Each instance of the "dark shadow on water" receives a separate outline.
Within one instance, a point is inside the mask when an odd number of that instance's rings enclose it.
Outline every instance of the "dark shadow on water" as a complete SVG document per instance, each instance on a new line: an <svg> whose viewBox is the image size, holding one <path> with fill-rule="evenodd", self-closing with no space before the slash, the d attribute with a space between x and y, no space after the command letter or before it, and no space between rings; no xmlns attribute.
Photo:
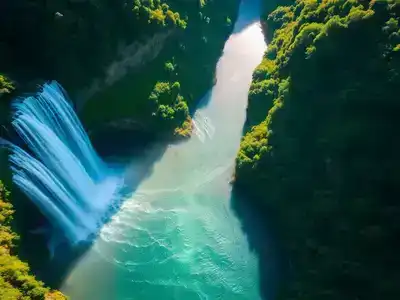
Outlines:
<svg viewBox="0 0 400 300"><path fill-rule="evenodd" d="M48 247L48 236L44 234L33 233L31 229L40 228L49 228L46 218L41 214L33 203L24 195L14 188L13 195L16 210L17 230L20 234L21 238L19 249L19 255L21 259L29 261L30 266L34 274L41 280L53 288L59 288L68 274L79 261L79 260L91 247L98 234L94 234L90 241L85 242L72 246L66 241L60 243L55 250L52 257ZM110 135L105 135L107 138L95 140L94 145L96 149L107 162L125 169L124 176L124 185L119 194L119 198L112 206L107 217L104 221L103 225L109 222L114 214L118 212L119 208L127 197L133 195L141 182L152 174L154 164L162 157L170 142L164 141L160 143L159 139L155 145L153 138L147 135L146 139L138 133L114 132ZM130 140L126 137L132 137Z"/></svg>
<svg viewBox="0 0 400 300"><path fill-rule="evenodd" d="M243 232L246 234L250 249L257 255L258 261L260 294L263 300L272 300L276 298L277 289L282 277L282 268L283 262L280 250L276 239L271 228L270 219L267 212L254 205L254 199L249 199L242 193L238 189L234 188L231 197L231 207L240 221Z"/></svg>
<svg viewBox="0 0 400 300"><path fill-rule="evenodd" d="M239 33L249 26L256 22L260 21L261 7L261 1L259 0L242 0L240 7L239 14L239 16L235 24L234 31L233 29L233 34L235 34Z"/></svg>
<svg viewBox="0 0 400 300"><path fill-rule="evenodd" d="M93 243L89 242L73 247L64 242L57 247L53 257L50 257L47 245L47 236L30 232L32 228L46 227L46 220L32 202L13 187L13 196L15 204L18 231L21 235L19 254L23 260L29 260L31 268L38 278L44 281L53 288L58 288L73 267L78 263L80 258L91 248ZM132 194L144 179L152 174L153 166L163 155L167 147L168 142L152 147L154 138L145 133L136 132L136 133L120 131L111 133L103 133L104 138L95 139L94 144L100 155L113 163L122 164L127 163L132 156L142 156L144 148L152 148L152 152L148 155L143 156L140 162L140 167L133 175L126 178L125 184L128 188L123 193ZM267 226L262 214L248 206L246 201L235 196L232 200L232 206L242 223L243 230L247 235L251 247L257 254L259 258L260 280L260 288L265 299L272 299L274 289L272 287L276 286L277 276L276 259L272 259L275 255L273 244L267 233ZM243 0L240 9L239 17L234 27L233 34L239 33L247 27L259 20L260 8L260 0ZM196 109L206 106L211 98L211 89L202 99ZM113 213L118 212L116 207Z"/></svg>
<svg viewBox="0 0 400 300"><path fill-rule="evenodd" d="M191 114L192 119L196 111L205 107L208 105L211 99L212 95L212 89L210 89L203 97L198 103L195 109Z"/></svg>

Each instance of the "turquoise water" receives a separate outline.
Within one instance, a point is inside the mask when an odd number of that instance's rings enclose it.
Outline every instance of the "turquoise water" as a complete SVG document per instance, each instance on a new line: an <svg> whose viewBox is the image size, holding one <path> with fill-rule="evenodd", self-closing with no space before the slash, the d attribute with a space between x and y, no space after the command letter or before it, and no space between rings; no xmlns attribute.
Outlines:
<svg viewBox="0 0 400 300"><path fill-rule="evenodd" d="M148 177L142 181L134 193L126 199L120 210L102 230L94 243L70 272L63 283L61 290L73 300L150 299L182 299L186 300L197 299L260 299L258 262L255 254L250 251L247 239L241 229L241 225L230 206L231 190L230 181L245 119L248 92L253 70L261 60L266 47L258 19L258 8L254 2L244 1L241 6L239 17L234 32L226 43L225 48L217 67L217 83L203 101L194 118L195 132L190 140L176 145L170 145L157 161ZM138 171L152 158L160 146L155 146L141 157L134 159L126 169L126 178Z"/></svg>

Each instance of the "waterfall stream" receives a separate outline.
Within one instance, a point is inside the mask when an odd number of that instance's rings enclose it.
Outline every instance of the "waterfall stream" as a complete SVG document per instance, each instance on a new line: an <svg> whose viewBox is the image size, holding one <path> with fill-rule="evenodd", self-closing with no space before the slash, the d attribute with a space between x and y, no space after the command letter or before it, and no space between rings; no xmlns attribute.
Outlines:
<svg viewBox="0 0 400 300"><path fill-rule="evenodd" d="M245 121L248 95L254 69L261 62L266 46L259 20L259 0L241 2L234 31L226 42L224 51L216 67L216 84L203 98L193 117L194 132L191 138L178 144L149 146L142 154L129 156L120 174L105 164L95 152L63 89L55 82L44 85L40 93L15 102L12 126L27 146L27 152L15 145L10 145L12 151L11 158L14 182L38 207L47 218L56 233L64 236L73 244L86 240L95 232L95 237L76 262L68 268L59 289L74 300L129 300L164 299L205 300L209 299L232 300L261 300L259 261L232 206L233 192L230 183ZM123 203L112 216L107 212L122 197ZM125 134L126 141L137 141L135 134ZM121 196L122 183L130 192Z"/></svg>
<svg viewBox="0 0 400 300"><path fill-rule="evenodd" d="M31 153L25 151L16 145L10 144L12 152L10 159L14 182L37 206L46 217L52 226L52 231L56 234L63 234L72 244L85 240L99 228L117 189L119 182L101 159L96 154L84 129L68 100L66 93L58 83L52 82L44 85L41 92L23 99L16 99L13 104L13 116L12 125Z"/></svg>

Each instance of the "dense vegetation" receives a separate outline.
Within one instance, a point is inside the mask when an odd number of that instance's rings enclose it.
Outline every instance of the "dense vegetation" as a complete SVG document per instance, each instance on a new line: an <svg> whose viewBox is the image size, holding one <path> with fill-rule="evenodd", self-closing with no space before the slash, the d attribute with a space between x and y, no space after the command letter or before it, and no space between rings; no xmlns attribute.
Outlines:
<svg viewBox="0 0 400 300"><path fill-rule="evenodd" d="M163 49L156 59L142 68L134 71L108 89L96 95L90 99L83 112L83 120L89 128L117 118L122 119L127 118L134 119L151 131L157 131L161 128L174 131L178 135L187 136L191 131L190 111L194 110L197 103L213 83L214 74L216 63L222 51L225 40L233 28L233 22L236 18L239 0L221 1L186 1L170 0L171 6L178 11L181 19L185 20L184 25L178 27L163 45ZM113 98L113 106L108 105Z"/></svg>
<svg viewBox="0 0 400 300"><path fill-rule="evenodd" d="M13 210L12 206L8 201L9 192L8 192L0 181L0 299L9 300L38 300L42 299L51 300L58 300L67 299L60 292L52 291L45 287L42 282L36 280L35 277L29 274L29 269L26 263L21 262L13 253L14 242L19 238L10 228L10 223L12 219Z"/></svg>
<svg viewBox="0 0 400 300"><path fill-rule="evenodd" d="M239 0L220 1L212 0L185 1L181 0L63 0L41 1L22 0L18 1L0 1L0 120L1 136L7 134L8 106L11 99L25 92L36 91L38 85L48 80L58 80L74 99L78 99L84 90L92 85L94 79L105 77L111 62L124 60L123 49L128 45L133 45L136 50L153 39L162 46L162 51L153 59L141 61L122 78L91 98L81 112L85 126L91 129L111 121L127 118L148 127L152 132L170 132L180 136L187 136L191 130L190 109L195 109L196 103L212 84L215 65L220 54L226 38L232 29L238 6ZM3 215L8 217L0 218L0 299L44 299L64 298L57 292L49 293L48 289L28 274L28 266L17 259L11 247L11 242L16 236L9 228L11 204L4 204ZM7 173L4 169L5 153L0 151L0 166L4 180ZM168 36L166 40L156 40L161 36ZM151 46L144 50L149 52L153 50ZM4 203L0 201L0 209Z"/></svg>
<svg viewBox="0 0 400 300"><path fill-rule="evenodd" d="M45 80L58 80L68 91L74 100L80 98L80 92L92 84L94 78L105 76L110 63L121 58L121 48L132 43L144 45L153 37L157 38L157 34L166 34L169 38L165 41L160 38L163 50L154 62L142 64L129 76L123 82L119 81L110 89L103 90L92 97L83 114L84 121L89 128L117 119L129 118L153 127L152 131L157 131L161 128L170 131L178 127L176 133L187 134L190 129L189 111L184 107L198 98L210 87L212 80L202 79L212 77L216 61L222 49L225 38L231 31L238 6L238 0L221 1L141 0L124 0L74 1L70 0L40 1L21 0L23 1L1 1L0 9L0 97L6 95L13 97L17 93L36 89L37 85ZM178 98L171 96L169 102L159 103L154 97L157 93L157 83L167 82L172 86L177 80L180 84L182 96ZM176 68L174 72L164 70L164 64L174 60ZM154 51L151 46L146 52ZM111 100L114 108L109 109ZM199 80L199 73L203 74Z"/></svg>
<svg viewBox="0 0 400 300"><path fill-rule="evenodd" d="M74 1L65 0L45 1L35 1L24 0L20 1L2 1L0 5L0 25L2 29L0 37L0 72L9 76L18 85L23 85L31 81L54 79L60 81L67 90L82 87L89 83L94 75L102 72L105 65L116 56L119 43L140 40L157 31L162 27L174 26L185 27L185 21L167 5L157 0L134 0L130 3L124 0Z"/></svg>
<svg viewBox="0 0 400 300"><path fill-rule="evenodd" d="M400 126L398 115L400 104L397 97L400 93L400 5L396 1L318 0L298 0L291 5L279 7L265 19L267 36L273 37L263 60L255 72L249 95L248 117L245 134L237 157L236 186L268 212L290 260L288 276L279 295L279 299L400 299L400 260L398 256L400 228L400 204L398 200L400 185L400 142L397 137Z"/></svg>
<svg viewBox="0 0 400 300"><path fill-rule="evenodd" d="M0 35L0 98L2 98L0 120L3 124L7 122L5 113L7 101L21 93L28 91L36 91L37 85L49 80L58 80L70 93L76 99L76 92L89 86L95 77L103 77L109 63L118 57L121 46L134 42L141 42L156 33L176 28L184 29L187 23L163 1L157 0L137 0L127 1L123 0L75 1L70 0L40 1L21 0L23 1L1 1L0 6L0 25L2 29Z"/></svg>

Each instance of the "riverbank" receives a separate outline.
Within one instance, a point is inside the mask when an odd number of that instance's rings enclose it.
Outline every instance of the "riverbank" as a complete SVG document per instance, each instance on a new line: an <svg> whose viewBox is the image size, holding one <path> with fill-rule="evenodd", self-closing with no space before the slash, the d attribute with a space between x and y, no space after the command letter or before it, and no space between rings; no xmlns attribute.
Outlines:
<svg viewBox="0 0 400 300"><path fill-rule="evenodd" d="M34 276L30 275L30 271L28 265L20 260L15 254L15 243L18 239L18 237L11 229L11 223L13 216L13 207L9 201L9 193L0 180L0 298L9 300L28 299L62 300L68 299L63 294L57 291L52 291L44 286L43 282L37 280Z"/></svg>
<svg viewBox="0 0 400 300"><path fill-rule="evenodd" d="M140 124L153 132L173 132L177 135L188 136L191 130L190 114L195 108L197 102L212 85L214 66L222 50L224 42L231 32L236 19L239 1L231 0L223 3L214 1L186 2L172 0L158 2L138 0L129 7L122 1L116 1L111 4L102 0L95 5L89 1L75 2L67 5L60 0L51 5L33 4L29 16L25 16L30 5L2 4L2 15L24 17L33 25L29 29L18 22L18 18L5 17L1 20L5 34L5 41L0 59L2 67L0 84L0 96L3 103L22 93L36 91L37 85L49 80L56 80L66 89L75 103L88 130L93 130L105 124L123 122L127 120ZM14 49L10 40L16 40L19 49L32 52L29 57ZM42 42L30 43L32 36ZM1 118L1 123L6 125L7 119Z"/></svg>
<svg viewBox="0 0 400 300"><path fill-rule="evenodd" d="M10 133L4 128L9 128L9 103L14 97L37 92L37 85L49 80L57 80L63 84L80 112L86 127L92 134L100 151L108 156L110 148L107 142L115 146L125 138L120 135L133 135L140 141L142 150L144 139L148 144L162 136L175 139L182 137L187 138L191 132L191 114L201 97L212 85L215 64L222 50L224 42L232 30L236 18L239 1L215 2L185 2L173 0L160 2L136 1L129 8L124 1L96 1L96 5L90 1L54 1L50 4L34 3L23 3L19 5L9 2L0 4L1 23L4 42L0 49L2 54L0 58L1 69L0 88L2 137L10 138ZM32 256L29 245L35 244L40 254L35 255L34 272L38 272L47 255L46 238L32 234L29 230L42 224L42 216L33 205L27 203L28 199L18 193L12 193L20 198L12 200L18 210L14 227L21 232L21 248L18 252L24 260ZM3 179L11 184L6 151L1 150L0 167ZM104 138L106 134L114 137L106 142ZM130 143L129 147L138 148L138 144Z"/></svg>
<svg viewBox="0 0 400 300"><path fill-rule="evenodd" d="M258 20L259 12L255 2L244 1L233 33L226 43L224 51L217 65L215 86L203 99L193 118L199 130L188 139L178 144L170 145L164 149L163 145L156 145L140 156L131 158L132 162L127 165L127 173L131 175L143 168L143 163L150 160L152 164L147 177L140 181L133 193L127 197L118 213L102 229L94 243L67 275L60 290L74 298L103 300L112 298L165 299L197 299L201 297L239 299L262 299L259 284L258 259L249 246L247 236L242 232L241 225L231 205L231 187L229 183L245 117L247 95L253 69L260 61L265 45ZM154 159L150 159L159 148L163 152Z"/></svg>
<svg viewBox="0 0 400 300"><path fill-rule="evenodd" d="M400 193L397 131L398 121L395 116L399 108L397 99L400 83L400 62L398 38L399 5L394 2L330 1L300 1L290 6L279 7L269 15L265 24L275 32L263 61L255 71L249 97L246 126L237 159L235 187L248 196L249 201L272 216L273 228L286 256L288 271L278 294L278 299L398 299L400 292L397 282L399 275L399 262L392 249L398 249L399 219L399 204L395 201Z"/></svg>
<svg viewBox="0 0 400 300"><path fill-rule="evenodd" d="M113 122L114 126L130 120L137 124L151 132L165 134L172 133L179 137L188 137L191 132L191 116L200 100L206 92L214 83L214 72L216 63L222 51L224 43L232 31L237 15L238 1L232 0L227 2L209 2L199 9L185 7L184 11L188 18L187 27L182 31L173 33L166 39L158 55L144 66L140 65L131 69L131 72L105 90L90 98L81 112L82 120L87 128L94 129L105 124Z"/></svg>

